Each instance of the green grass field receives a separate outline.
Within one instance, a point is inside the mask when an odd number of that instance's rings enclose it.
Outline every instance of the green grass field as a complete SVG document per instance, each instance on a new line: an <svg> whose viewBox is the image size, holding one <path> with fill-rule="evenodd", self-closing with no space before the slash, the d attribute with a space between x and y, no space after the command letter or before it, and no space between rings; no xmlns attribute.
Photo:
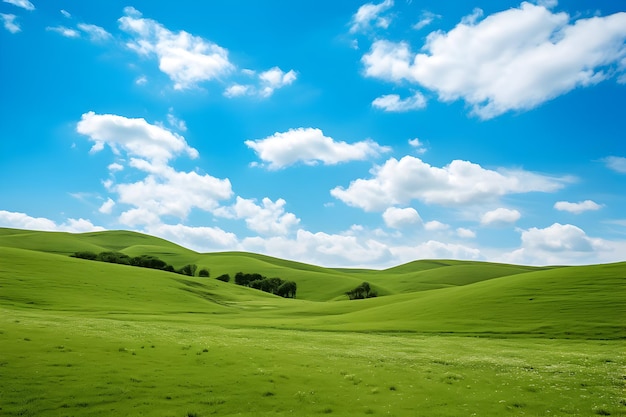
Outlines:
<svg viewBox="0 0 626 417"><path fill-rule="evenodd" d="M0 229L0 416L236 416L380 415L391 416L626 416L626 263L572 267L543 268L462 261L418 261L381 271L326 268L246 253L197 253L160 239L125 231L77 234ZM133 256L150 253L178 267L191 263L210 270L211 278L189 277L166 272L71 258L69 254L85 250L97 252L115 250ZM286 299L213 279L224 272L233 275L239 271L297 281L297 299ZM343 293L367 280L381 296L371 299L350 301Z"/></svg>

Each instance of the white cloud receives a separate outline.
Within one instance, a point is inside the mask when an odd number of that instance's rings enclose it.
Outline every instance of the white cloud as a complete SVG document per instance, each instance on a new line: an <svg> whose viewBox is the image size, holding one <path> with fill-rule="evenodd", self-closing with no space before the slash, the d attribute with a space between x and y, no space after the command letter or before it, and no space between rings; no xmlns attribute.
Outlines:
<svg viewBox="0 0 626 417"><path fill-rule="evenodd" d="M115 201L110 198L108 198L108 200L102 204L100 208L99 207L99 212L106 214L110 214L111 213L114 206L115 206Z"/></svg>
<svg viewBox="0 0 626 417"><path fill-rule="evenodd" d="M126 15L119 19L121 29L134 37L126 44L129 48L144 56L156 56L159 62L159 68L163 73L167 74L174 83L174 89L181 90L191 88L204 81L219 79L234 70L234 66L229 60L227 50L214 43L184 31L172 32L155 20L143 18L137 10L128 6L125 10Z"/></svg>
<svg viewBox="0 0 626 417"><path fill-rule="evenodd" d="M264 98L270 97L275 90L291 84L297 79L297 73L293 70L286 72L282 71L279 67L274 67L257 75L258 85L244 84L240 84L236 83L226 88L223 94L229 98L244 96L258 96ZM256 72L249 70L243 70L242 73L249 76L256 76Z"/></svg>
<svg viewBox="0 0 626 417"><path fill-rule="evenodd" d="M320 129L308 128L298 128L283 132L278 132L271 136L260 140L248 140L244 143L256 152L260 159L269 164L269 169L276 170L292 165L298 162L302 162L308 165L314 165L322 161L326 166L354 160L364 160L390 150L390 148L381 146L370 140L358 142L351 144L341 141L336 141L330 137L326 137Z"/></svg>
<svg viewBox="0 0 626 417"><path fill-rule="evenodd" d="M301 221L293 213L285 212L284 207L286 203L284 199L279 199L273 202L268 198L263 199L261 205L257 205L253 199L244 199L237 196L235 204L229 207L222 207L215 210L214 215L223 217L239 219L245 219L247 225L249 229L264 235L286 235Z"/></svg>
<svg viewBox="0 0 626 417"><path fill-rule="evenodd" d="M349 205L369 211L380 210L395 204L406 204L415 199L426 203L452 206L465 204L482 203L495 200L499 197L509 194L532 192L551 192L560 189L567 179L550 177L521 170L502 170L496 171L485 169L479 165L467 161L455 160L442 168L434 167L413 156L405 156L399 161L394 158L387 160L383 166L377 166L370 171L374 178L353 180L348 188L337 187L330 191L334 197Z"/></svg>
<svg viewBox="0 0 626 417"><path fill-rule="evenodd" d="M575 203L563 201L556 202L554 205L554 209L561 211L566 211L571 213L578 214L582 213L586 211L590 211L599 210L603 206L598 204L591 200L586 200L581 202Z"/></svg>
<svg viewBox="0 0 626 417"><path fill-rule="evenodd" d="M124 168L121 164L117 163L113 163L108 166L109 171L112 172L122 171Z"/></svg>
<svg viewBox="0 0 626 417"><path fill-rule="evenodd" d="M521 218L521 214L518 210L503 208L497 208L497 209L484 213L481 218L480 223L483 225L489 225L510 223L514 223Z"/></svg>
<svg viewBox="0 0 626 417"><path fill-rule="evenodd" d="M479 14L474 13L448 32L439 31L431 33L419 53L413 53L408 42L376 41L362 59L366 75L399 83L407 81L435 91L443 101L466 100L475 114L484 119L491 118L512 110L528 110L576 88L592 85L612 76L613 70L626 53L626 13L617 13L609 16L579 19L570 24L570 16L565 13L554 13L542 6L524 2L520 7L493 14L478 22Z"/></svg>
<svg viewBox="0 0 626 417"><path fill-rule="evenodd" d="M162 127L147 123L144 118L128 118L121 116L109 114L98 115L93 112L89 112L82 115L81 121L77 125L77 132L87 136L94 142L91 152L97 152L103 149L105 144L109 145L114 152L119 153L119 147L131 155L156 161L165 162L177 155L184 152L191 158L197 158L198 152L193 148L188 146L183 137Z"/></svg>
<svg viewBox="0 0 626 417"><path fill-rule="evenodd" d="M429 25L436 19L441 18L441 16L428 11L424 11L421 15L420 20L411 27L415 30L419 30Z"/></svg>
<svg viewBox="0 0 626 417"><path fill-rule="evenodd" d="M261 93L264 97L268 97L273 94L274 90L292 84L296 80L297 76L295 71L291 70L285 74L279 67L275 67L258 75L261 82Z"/></svg>
<svg viewBox="0 0 626 417"><path fill-rule="evenodd" d="M145 75L141 75L143 76L139 76L135 81L135 84L139 85L143 85L147 84L148 80L146 76Z"/></svg>
<svg viewBox="0 0 626 417"><path fill-rule="evenodd" d="M527 230L521 230L521 236L522 244L520 248L501 257L500 261L526 264L539 265L568 264L580 264L606 262L623 261L623 251L626 246L623 242L614 242L590 237L579 227L569 224L554 223L550 226L542 229L534 227Z"/></svg>
<svg viewBox="0 0 626 417"><path fill-rule="evenodd" d="M47 27L46 30L56 32L60 34L65 37L72 38L76 38L80 37L80 33L74 29L68 28L64 26L58 26L56 27Z"/></svg>
<svg viewBox="0 0 626 417"><path fill-rule="evenodd" d="M98 42L108 40L113 36L103 28L99 26L91 24L80 23L76 26L88 35L92 41Z"/></svg>
<svg viewBox="0 0 626 417"><path fill-rule="evenodd" d="M14 34L21 31L21 27L19 25L16 21L16 15L12 14L6 14L0 13L5 29Z"/></svg>
<svg viewBox="0 0 626 417"><path fill-rule="evenodd" d="M387 28L390 23L390 18L387 16L380 16L386 11L393 6L394 2L393 0L384 0L383 2L378 4L368 3L361 6L353 16L351 22L350 33L364 32L370 29L372 25L383 28Z"/></svg>
<svg viewBox="0 0 626 417"><path fill-rule="evenodd" d="M424 154L427 150L423 143L417 138L413 138L415 139L411 139L408 141L409 145L416 149L414 151L418 154Z"/></svg>
<svg viewBox="0 0 626 417"><path fill-rule="evenodd" d="M402 100L399 95L395 94L384 95L375 99L372 103L372 106L379 108L387 112L404 112L426 108L426 98L419 92L415 92L414 95Z"/></svg>
<svg viewBox="0 0 626 417"><path fill-rule="evenodd" d="M206 174L202 175L195 172L180 172L168 166L150 163L143 160L131 159L130 165L134 168L149 174L143 180L132 183L123 183L112 186L112 191L117 192L119 196L118 203L128 204L134 207L129 213L125 212L120 219L122 223L132 226L155 223L158 216L174 216L183 220L194 207L208 212L217 208L219 201L231 198L232 192L230 181L226 179L219 179ZM150 212L152 216L145 215Z"/></svg>
<svg viewBox="0 0 626 417"><path fill-rule="evenodd" d="M28 0L3 0L4 3L8 3L21 8L31 11L35 10L35 6Z"/></svg>
<svg viewBox="0 0 626 417"><path fill-rule="evenodd" d="M385 223L388 227L396 229L401 229L417 223L421 223L421 218L418 213L414 208L402 208L390 207L385 210L382 216Z"/></svg>
<svg viewBox="0 0 626 417"><path fill-rule="evenodd" d="M447 224L445 224L436 220L431 221L427 222L424 225L424 229L428 231L440 231L449 229L451 227Z"/></svg>
<svg viewBox="0 0 626 417"><path fill-rule="evenodd" d="M603 159L603 161L609 169L619 173L626 173L626 157L610 156Z"/></svg>
<svg viewBox="0 0 626 417"><path fill-rule="evenodd" d="M390 248L396 265L420 259L451 259L470 260L481 259L482 255L479 249L457 244L446 243L433 240L430 240L415 246L398 246Z"/></svg>
<svg viewBox="0 0 626 417"><path fill-rule="evenodd" d="M469 229L460 227L456 229L457 236L458 236L462 238L474 238L476 237L476 233Z"/></svg>
<svg viewBox="0 0 626 417"><path fill-rule="evenodd" d="M24 213L0 210L0 227L4 227L24 229L44 231L62 231L74 233L78 233L105 230L103 227L95 226L88 220L82 219L69 219L64 223L58 224L51 220L46 218L38 218L32 217Z"/></svg>
<svg viewBox="0 0 626 417"><path fill-rule="evenodd" d="M329 234L322 232L314 233L301 229L296 232L295 238L277 237L266 238L257 237L245 238L242 242L243 250L259 253L320 265L341 267L366 265L387 264L391 258L391 253L386 245L374 239L357 237L352 234Z"/></svg>
<svg viewBox="0 0 626 417"><path fill-rule="evenodd" d="M182 132L183 132L187 131L187 127L185 121L178 118L173 114L173 109L170 108L169 112L167 116L167 120L170 126Z"/></svg>
<svg viewBox="0 0 626 417"><path fill-rule="evenodd" d="M248 85L234 84L227 88L224 92L224 96L230 98L242 96L250 94L251 91L255 91L253 87L254 86Z"/></svg>
<svg viewBox="0 0 626 417"><path fill-rule="evenodd" d="M65 18L71 18L71 14L65 10L63 9L61 9L60 12Z"/></svg>
<svg viewBox="0 0 626 417"><path fill-rule="evenodd" d="M172 225L166 224L155 224L149 226L144 230L148 233L171 241L190 249L201 252L206 252L220 250L241 250L236 235L216 227L196 227L179 224Z"/></svg>

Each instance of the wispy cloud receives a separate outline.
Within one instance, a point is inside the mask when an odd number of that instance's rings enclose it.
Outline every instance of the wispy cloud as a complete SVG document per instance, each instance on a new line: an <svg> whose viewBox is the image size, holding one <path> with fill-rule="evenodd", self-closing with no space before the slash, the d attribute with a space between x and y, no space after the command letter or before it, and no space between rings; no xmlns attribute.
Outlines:
<svg viewBox="0 0 626 417"><path fill-rule="evenodd" d="M384 28L388 28L392 17L383 15L383 14L394 5L394 0L385 0L381 3L377 4L369 3L362 5L352 17L350 29L350 33L354 33L367 31L373 26Z"/></svg>
<svg viewBox="0 0 626 417"><path fill-rule="evenodd" d="M21 31L21 27L20 26L16 21L16 15L10 14L4 14L0 13L5 29L14 34L19 32Z"/></svg>
<svg viewBox="0 0 626 417"><path fill-rule="evenodd" d="M31 11L35 10L35 6L28 0L3 0L4 3L8 3L26 10Z"/></svg>
<svg viewBox="0 0 626 417"><path fill-rule="evenodd" d="M399 95L395 94L384 95L375 99L372 103L372 106L383 110L387 112L404 112L426 108L426 98L419 92L415 92L413 95L402 100Z"/></svg>

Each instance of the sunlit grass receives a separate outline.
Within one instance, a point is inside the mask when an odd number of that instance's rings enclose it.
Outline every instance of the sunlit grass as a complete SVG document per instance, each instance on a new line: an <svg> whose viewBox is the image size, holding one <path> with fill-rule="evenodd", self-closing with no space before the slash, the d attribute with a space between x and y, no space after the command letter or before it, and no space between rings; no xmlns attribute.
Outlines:
<svg viewBox="0 0 626 417"><path fill-rule="evenodd" d="M503 416L626 416L625 330L626 264L544 269L459 261L423 261L384 271L328 269L251 254L199 254L158 239L126 232L78 235L0 230L0 416L117 415L183 416L234 415L261 416L272 415ZM130 255L151 254L178 266L193 262L211 269L211 278L193 278L165 272L71 258L67 255L85 247L100 250L122 250ZM214 279L218 274L241 270L298 281L298 299L285 299ZM365 280L384 289L383 296L373 299L348 301L342 292Z"/></svg>

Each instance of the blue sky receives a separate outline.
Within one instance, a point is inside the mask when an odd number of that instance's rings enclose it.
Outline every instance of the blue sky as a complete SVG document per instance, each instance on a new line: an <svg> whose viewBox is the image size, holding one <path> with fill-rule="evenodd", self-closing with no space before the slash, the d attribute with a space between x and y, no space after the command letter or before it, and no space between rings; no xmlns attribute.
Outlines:
<svg viewBox="0 0 626 417"><path fill-rule="evenodd" d="M162 237L199 251L243 250L327 266L385 267L423 258L471 259L539 265L612 262L626 259L626 15L624 5L616 1L522 2L384 0L380 2L190 1L54 1L2 0L0 7L0 86L0 227L78 232L129 229Z"/></svg>

